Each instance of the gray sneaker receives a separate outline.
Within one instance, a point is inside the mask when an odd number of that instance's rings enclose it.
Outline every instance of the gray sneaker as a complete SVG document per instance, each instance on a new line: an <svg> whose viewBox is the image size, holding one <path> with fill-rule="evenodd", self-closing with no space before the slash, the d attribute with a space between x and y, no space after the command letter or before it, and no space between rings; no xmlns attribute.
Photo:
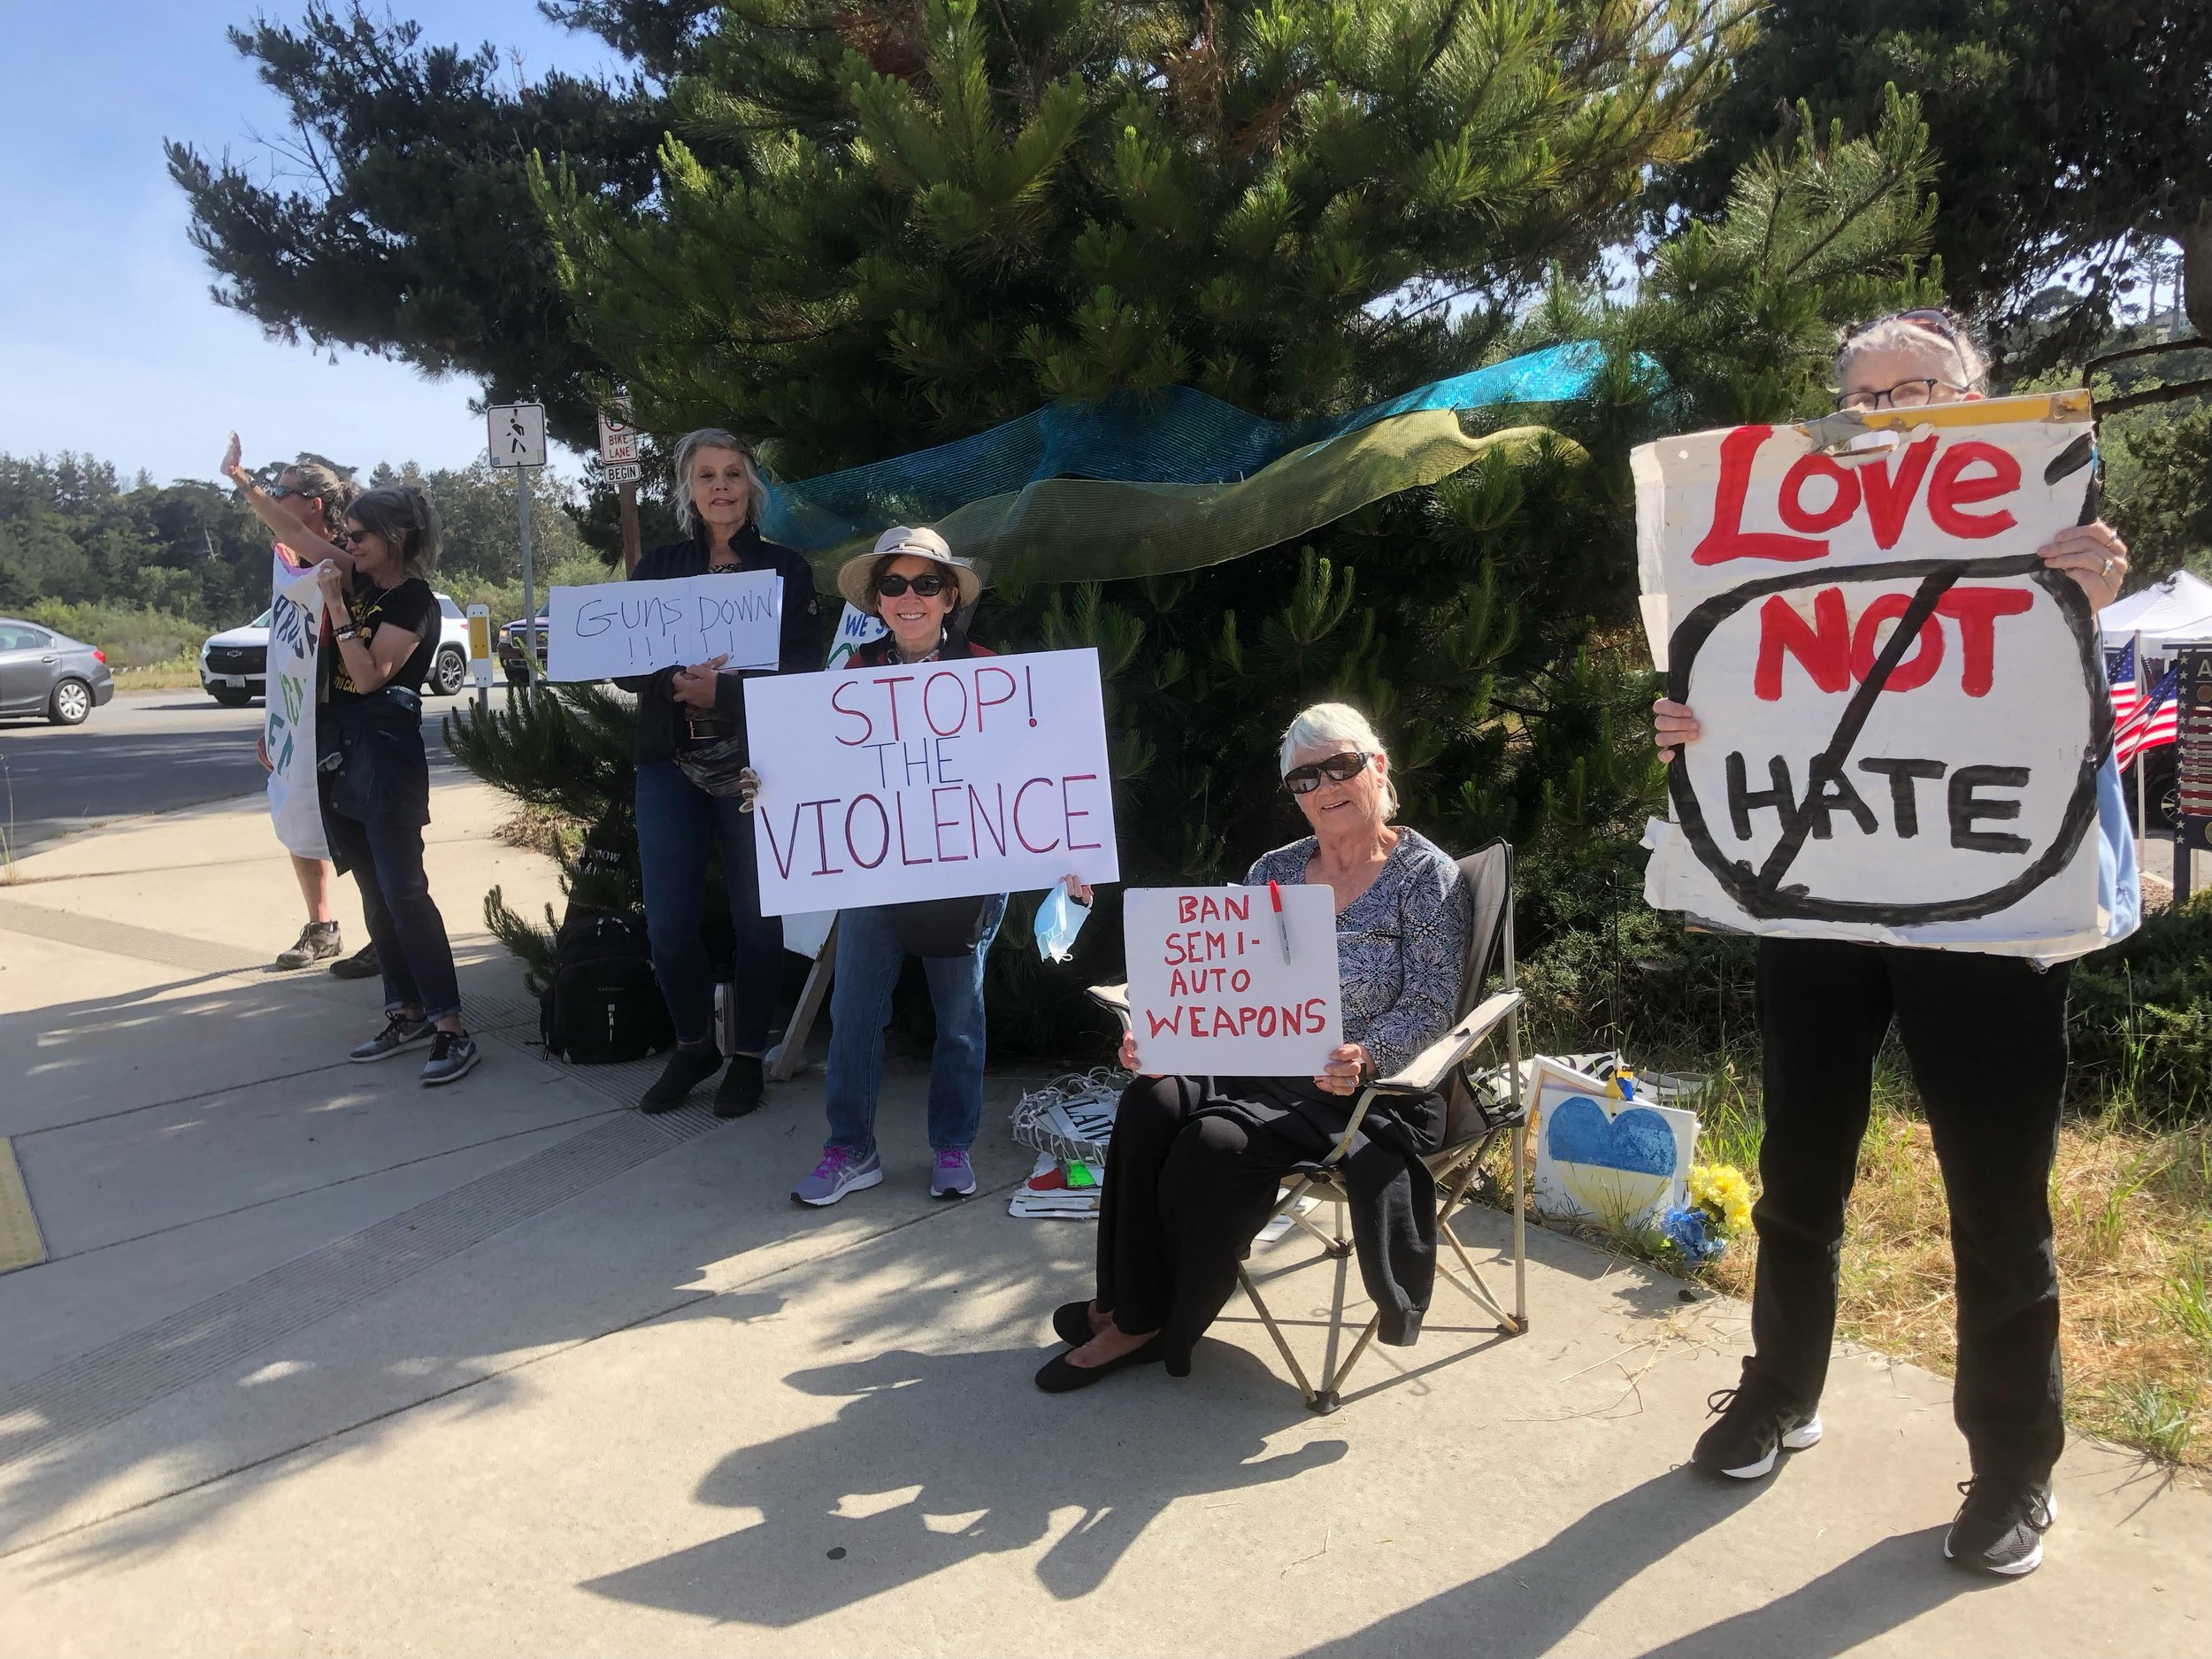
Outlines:
<svg viewBox="0 0 2212 1659"><path fill-rule="evenodd" d="M977 1183L967 1150L956 1148L937 1148L935 1152L931 1184L931 1196L941 1199L971 1196L977 1189Z"/></svg>
<svg viewBox="0 0 2212 1659"><path fill-rule="evenodd" d="M826 1146L821 1160L812 1171L792 1188L794 1201L814 1207L825 1207L836 1202L849 1192L880 1185L883 1176L879 1156L872 1151L864 1159L856 1157L849 1150L834 1145Z"/></svg>
<svg viewBox="0 0 2212 1659"><path fill-rule="evenodd" d="M435 1028L430 1020L396 1013L388 1016L385 1027L379 1033L350 1050L349 1059L356 1063L366 1063L382 1060L403 1049L430 1040Z"/></svg>
<svg viewBox="0 0 2212 1659"><path fill-rule="evenodd" d="M478 1047L468 1033L439 1031L434 1037L432 1052L420 1074L420 1083L426 1087L435 1087L457 1081L477 1065L481 1056Z"/></svg>
<svg viewBox="0 0 2212 1659"><path fill-rule="evenodd" d="M311 921L303 926L295 945L278 954L273 965L281 970L295 970L339 956L342 953L339 926L336 922L317 923Z"/></svg>

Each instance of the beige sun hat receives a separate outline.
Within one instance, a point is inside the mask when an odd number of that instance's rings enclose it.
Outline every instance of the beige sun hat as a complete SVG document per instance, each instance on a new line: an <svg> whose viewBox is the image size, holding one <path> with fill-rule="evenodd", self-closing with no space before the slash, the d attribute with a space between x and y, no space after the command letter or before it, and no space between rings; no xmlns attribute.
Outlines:
<svg viewBox="0 0 2212 1659"><path fill-rule="evenodd" d="M973 564L955 556L942 536L933 528L900 526L883 532L872 551L848 559L839 569L836 584L844 598L863 614L876 615L876 600L870 585L877 564L887 556L915 556L941 565L957 585L956 611L972 605L979 595L983 583L982 574Z"/></svg>

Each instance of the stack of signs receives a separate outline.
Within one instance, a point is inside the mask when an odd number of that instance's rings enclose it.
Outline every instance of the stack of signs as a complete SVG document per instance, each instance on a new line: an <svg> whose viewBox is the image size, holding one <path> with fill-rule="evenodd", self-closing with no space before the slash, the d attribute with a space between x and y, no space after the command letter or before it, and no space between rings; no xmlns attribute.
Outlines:
<svg viewBox="0 0 2212 1659"><path fill-rule="evenodd" d="M1666 1209L1683 1204L1698 1131L1695 1114L1647 1099L1640 1089L1633 1101L1619 1097L1621 1084L1604 1082L1545 1056L1537 1058L1531 1096L1534 1109L1538 1148L1533 1199L1540 1215L1587 1222L1616 1236L1631 1237L1655 1227Z"/></svg>
<svg viewBox="0 0 2212 1659"><path fill-rule="evenodd" d="M1009 1203L1011 1216L1094 1220L1098 1215L1105 1172L1107 1147L1112 1133L1120 1082L1095 1075L1065 1079L1024 1095L1013 1116L1016 1141L1036 1148L1039 1155L1031 1177L1016 1191Z"/></svg>
<svg viewBox="0 0 2212 1659"><path fill-rule="evenodd" d="M1650 826L1647 902L1738 931L2042 956L2076 955L2106 942L2096 835L2098 769L2111 748L2112 715L2095 626L2081 587L2037 557L2038 548L2084 517L2095 455L2088 394L2070 392L1832 417L1800 426L1751 426L1667 439L1633 453L1642 604L1655 664L1703 727L1669 767L1670 818Z"/></svg>
<svg viewBox="0 0 2212 1659"><path fill-rule="evenodd" d="M2185 646L2177 649L2177 833L2182 845L2212 849L2212 646Z"/></svg>

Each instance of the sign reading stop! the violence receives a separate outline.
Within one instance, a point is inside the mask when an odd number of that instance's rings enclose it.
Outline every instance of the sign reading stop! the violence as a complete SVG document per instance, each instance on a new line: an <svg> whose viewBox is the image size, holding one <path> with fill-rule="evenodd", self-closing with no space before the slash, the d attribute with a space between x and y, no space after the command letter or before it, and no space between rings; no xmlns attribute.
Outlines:
<svg viewBox="0 0 2212 1659"><path fill-rule="evenodd" d="M2111 718L2092 612L2078 584L2043 567L2037 549L2086 514L2095 469L2087 394L2068 393L1829 418L1801 426L1752 426L1668 439L1634 452L1645 626L1671 696L1692 706L1703 730L1670 767L1670 819L1651 825L1646 897L1655 905L1751 932L2037 954L2100 942L2096 773L2110 746Z"/></svg>

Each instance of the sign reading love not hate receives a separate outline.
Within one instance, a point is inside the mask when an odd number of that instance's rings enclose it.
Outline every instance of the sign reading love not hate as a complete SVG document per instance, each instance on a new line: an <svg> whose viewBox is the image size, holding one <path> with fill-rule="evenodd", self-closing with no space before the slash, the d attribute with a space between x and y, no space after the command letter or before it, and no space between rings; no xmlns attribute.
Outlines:
<svg viewBox="0 0 2212 1659"><path fill-rule="evenodd" d="M1267 887L1180 889L1132 889L1125 895L1125 938L1132 1024L1143 1066L1148 1072L1312 1078L1341 1040L1339 967L1333 895L1326 886L1302 884L1276 889L1283 905L1279 927Z"/></svg>
<svg viewBox="0 0 2212 1659"><path fill-rule="evenodd" d="M1668 439L1635 451L1640 561L1646 626L1672 696L1694 709L1703 731L1670 768L1670 820L1649 826L1648 902L1750 932L2045 955L2101 944L2095 776L2109 741L2110 718L2090 610L2078 585L2041 565L2036 549L2082 516L2094 463L2086 395L2062 394L1832 418L1801 427L1748 426Z"/></svg>
<svg viewBox="0 0 2212 1659"><path fill-rule="evenodd" d="M762 780L755 810L762 912L770 915L1046 888L1070 872L1092 884L1119 879L1097 653L1089 649L750 679L744 683L751 764Z"/></svg>
<svg viewBox="0 0 2212 1659"><path fill-rule="evenodd" d="M779 663L783 582L773 571L743 571L658 581L608 583L550 588L548 604L549 656L547 679L557 681L588 680L647 673L670 666L687 666L726 656L727 669L773 670Z"/></svg>

